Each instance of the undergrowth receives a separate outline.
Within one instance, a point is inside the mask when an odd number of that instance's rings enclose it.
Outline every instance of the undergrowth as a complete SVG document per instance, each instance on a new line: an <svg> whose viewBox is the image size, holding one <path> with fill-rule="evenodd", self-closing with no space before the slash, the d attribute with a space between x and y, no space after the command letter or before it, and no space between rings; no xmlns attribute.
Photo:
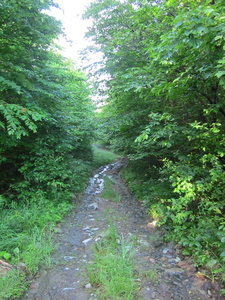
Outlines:
<svg viewBox="0 0 225 300"><path fill-rule="evenodd" d="M26 278L26 275L22 272L19 271L15 269L11 271L7 276L1 277L0 284L0 299L19 299L22 293L23 295L24 290L28 288L29 282Z"/></svg>
<svg viewBox="0 0 225 300"><path fill-rule="evenodd" d="M93 286L98 287L98 295L99 299L125 300L129 300L134 299L134 295L137 289L137 285L134 278L134 268L132 258L132 254L133 242L131 238L126 239L122 237L118 236L115 226L111 226L107 232L106 237L95 245L93 262L87 266L87 272L90 282Z"/></svg>
<svg viewBox="0 0 225 300"><path fill-rule="evenodd" d="M178 198L174 192L170 183L164 175L162 169L153 167L145 168L137 166L137 162L131 162L128 168L122 170L122 176L130 189L140 201L144 201L149 214L153 219L157 221L157 225L163 227L165 235L164 236L165 241L169 241L173 240L181 246L183 256L184 254L192 257L197 267L204 267L205 276L209 277L213 280L218 279L224 286L225 278L225 252L224 248L225 238L225 227L224 218L218 217L214 212L220 212L219 208L214 206L210 214L205 211L200 211L197 219L190 213L193 211L195 202L190 203L193 206L187 206L182 216L182 209L175 215L173 211L178 210L183 202L182 197ZM170 209L171 201L173 205ZM225 292L222 288L221 293ZM185 214L189 211L189 215Z"/></svg>
<svg viewBox="0 0 225 300"><path fill-rule="evenodd" d="M56 164L51 166L50 173L39 171L32 172L30 164L30 169L26 169L27 179L13 186L15 192L14 195L0 196L0 260L6 261L12 266L12 270L7 274L0 274L0 299L18 299L24 292L29 284L29 280L38 272L41 267L48 268L51 266L51 254L54 249L52 237L53 228L65 215L76 204L72 202L72 194L76 194L82 190L87 183L92 170L97 167L113 162L116 156L111 152L94 147L93 152L93 160L89 162L75 160L67 163L67 167L64 173L64 167ZM36 186L34 180L35 174L39 176ZM42 183L50 189L42 189ZM55 179L49 179L54 173Z"/></svg>
<svg viewBox="0 0 225 300"><path fill-rule="evenodd" d="M12 266L13 269L6 275L0 278L0 299L17 299L24 291L27 286L29 278L36 274L40 267L48 268L51 264L51 253L54 249L51 232L54 225L61 220L64 215L74 206L68 202L64 201L60 203L55 203L49 200L38 198L40 199L31 199L30 203L24 204L12 203L5 209L0 212L0 217L1 221L0 228L0 259L8 261Z"/></svg>

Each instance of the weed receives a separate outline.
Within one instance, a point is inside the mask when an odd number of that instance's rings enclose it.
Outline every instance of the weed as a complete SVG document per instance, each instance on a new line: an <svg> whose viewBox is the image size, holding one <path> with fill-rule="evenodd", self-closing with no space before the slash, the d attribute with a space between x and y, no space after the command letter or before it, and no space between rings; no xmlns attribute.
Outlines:
<svg viewBox="0 0 225 300"><path fill-rule="evenodd" d="M24 291L28 286L28 282L26 281L25 280L25 275L20 272L19 271L14 269L6 275L2 277L1 276L0 285L0 299L17 299L22 295Z"/></svg>
<svg viewBox="0 0 225 300"><path fill-rule="evenodd" d="M100 299L106 299L121 300L119 299L129 300L134 299L134 293L137 286L135 282L133 273L132 252L132 242L131 238L125 239L118 236L115 226L111 226L109 229L109 233L106 236L104 240L96 244L94 254L94 259L93 263L87 266L87 271L89 278L90 283L94 286L99 288L99 295Z"/></svg>
<svg viewBox="0 0 225 300"><path fill-rule="evenodd" d="M54 249L51 232L50 233L43 229L41 230L37 228L33 234L32 237L31 241L26 252L22 253L21 256L25 263L27 268L28 269L33 273L37 272L40 266L49 268L51 265L51 258L50 254Z"/></svg>
<svg viewBox="0 0 225 300"><path fill-rule="evenodd" d="M96 220L97 222L101 222L102 218L98 216L97 215Z"/></svg>
<svg viewBox="0 0 225 300"><path fill-rule="evenodd" d="M105 217L108 215L114 214L116 212L114 208L109 207L108 209L107 207L103 213Z"/></svg>
<svg viewBox="0 0 225 300"><path fill-rule="evenodd" d="M51 230L52 226L61 219L66 212L71 208L71 204L64 202L58 204L45 199L39 198L37 204L37 199L31 199L29 204L12 203L7 209L0 211L0 217L1 221L0 226L0 257L6 260L13 265L18 265L19 263L23 263L27 274L34 275L40 267L49 267L51 263L50 255L54 248L52 243ZM27 285L25 276L21 273L14 271L9 272L6 276L0 277L0 299L18 299L18 295L22 294Z"/></svg>

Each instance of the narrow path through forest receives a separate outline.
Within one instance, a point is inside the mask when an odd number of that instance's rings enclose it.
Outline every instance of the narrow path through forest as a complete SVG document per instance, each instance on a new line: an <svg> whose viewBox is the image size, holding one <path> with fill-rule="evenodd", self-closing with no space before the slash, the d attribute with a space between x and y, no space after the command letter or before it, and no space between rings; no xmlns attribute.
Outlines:
<svg viewBox="0 0 225 300"><path fill-rule="evenodd" d="M63 299L72 300L111 299L115 300L120 299L179 300L183 299L188 300L225 299L218 294L216 285L202 276L197 276L197 271L191 261L183 258L179 253L179 249L172 243L163 243L162 233L145 213L145 207L131 195L120 177L119 172L124 164L123 160L119 160L115 163L98 169L94 174L85 192L81 196L77 207L55 230L55 242L58 246L53 256L54 265L52 269L42 271L40 276L32 283L28 292L22 299L31 300L59 300ZM87 266L93 263L94 245L105 238L108 230L113 226L117 228L119 244L123 238L132 240L131 246L125 249L133 253L133 274L136 287L132 296L124 295L113 298L102 296L102 288L91 284L86 273ZM110 178L114 189L119 196L120 201L114 202L102 197L102 191L106 177Z"/></svg>

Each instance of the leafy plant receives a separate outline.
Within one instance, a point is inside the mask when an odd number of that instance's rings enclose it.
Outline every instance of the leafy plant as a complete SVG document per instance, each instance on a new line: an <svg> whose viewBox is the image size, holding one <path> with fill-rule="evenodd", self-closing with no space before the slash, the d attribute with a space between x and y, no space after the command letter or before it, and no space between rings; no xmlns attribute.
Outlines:
<svg viewBox="0 0 225 300"><path fill-rule="evenodd" d="M83 16L93 21L86 35L96 44L90 49L103 52L104 65L100 62L90 69L90 74L100 79L98 86L105 96L105 104L98 114L98 129L102 138L113 148L126 154L131 161L129 167L122 172L130 188L135 194L137 198L145 202L150 213L155 215L168 234L167 239L174 239L183 246L183 253L195 257L197 265L209 265L209 271L215 270L215 276L220 276L224 280L224 172L225 167L224 138L225 131L224 122L225 113L224 82L224 43L224 1L196 1L192 0L182 1L145 1L139 0L92 2ZM102 77L106 78L104 88L102 90Z"/></svg>

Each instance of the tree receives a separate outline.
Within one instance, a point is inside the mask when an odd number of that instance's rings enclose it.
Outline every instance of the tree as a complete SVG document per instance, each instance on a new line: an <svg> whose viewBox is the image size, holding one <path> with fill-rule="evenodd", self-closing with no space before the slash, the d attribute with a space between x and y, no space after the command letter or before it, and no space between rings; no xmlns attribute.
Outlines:
<svg viewBox="0 0 225 300"><path fill-rule="evenodd" d="M83 158L85 152L90 154L90 144L92 133L91 116L92 110L89 98L89 90L84 75L78 70L73 67L72 63L58 54L54 41L62 33L61 23L46 13L51 6L56 6L52 0L28 0L24 1L8 0L2 2L0 9L0 43L1 47L0 56L0 79L1 83L0 96L0 125L1 129L0 136L0 161L2 170L0 173L1 189L5 196L16 192L21 195L24 189L31 190L35 187L39 189L53 191L67 187L67 181L73 182L75 176L79 177L87 169L84 165L83 172L79 160ZM68 161L75 158L80 166L73 176L72 165ZM79 189L80 180L74 185L74 189Z"/></svg>
<svg viewBox="0 0 225 300"><path fill-rule="evenodd" d="M152 207L159 212L161 223L164 223L172 234L182 245L187 246L186 253L194 253L198 258L198 264L214 260L214 264L224 262L224 221L225 203L223 198L224 192L224 130L225 105L224 90L225 67L224 52L225 43L224 34L224 8L223 1L211 1L203 0L160 1L140 0L112 1L103 0L94 2L87 10L85 16L92 19L93 25L87 34L95 41L98 50L104 52L105 66L102 70L110 75L107 92L108 96L107 103L101 113L101 129L114 147L124 151L135 164L136 176L140 177L145 188L144 198L151 211ZM213 251L213 257L209 256L209 251ZM187 235L183 236L184 229ZM141 168L140 174L136 173Z"/></svg>

